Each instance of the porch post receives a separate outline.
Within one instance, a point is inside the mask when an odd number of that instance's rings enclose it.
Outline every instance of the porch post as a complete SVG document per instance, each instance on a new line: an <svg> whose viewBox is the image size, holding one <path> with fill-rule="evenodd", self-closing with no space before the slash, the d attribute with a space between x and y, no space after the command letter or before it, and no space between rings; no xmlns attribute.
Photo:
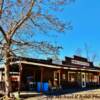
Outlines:
<svg viewBox="0 0 100 100"><path fill-rule="evenodd" d="M22 65L20 61L19 66L19 76L18 89L18 95L20 96L21 83L21 79L22 71Z"/></svg>
<svg viewBox="0 0 100 100"><path fill-rule="evenodd" d="M98 85L100 85L99 79L100 75L99 77L100 74L99 71L97 77Z"/></svg>
<svg viewBox="0 0 100 100"><path fill-rule="evenodd" d="M61 85L61 70L59 70L59 88Z"/></svg>
<svg viewBox="0 0 100 100"><path fill-rule="evenodd" d="M40 91L42 94L42 88L43 76L43 70L44 70L42 66L41 68L41 77L40 82L41 80L40 85Z"/></svg>
<svg viewBox="0 0 100 100"><path fill-rule="evenodd" d="M56 72L54 70L53 75L53 83L55 87L56 81L55 83L56 76Z"/></svg>

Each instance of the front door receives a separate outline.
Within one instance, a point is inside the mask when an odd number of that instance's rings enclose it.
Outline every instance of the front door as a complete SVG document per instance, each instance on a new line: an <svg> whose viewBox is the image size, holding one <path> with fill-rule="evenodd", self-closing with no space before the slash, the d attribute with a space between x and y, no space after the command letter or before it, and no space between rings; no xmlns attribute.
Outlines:
<svg viewBox="0 0 100 100"><path fill-rule="evenodd" d="M59 71L54 71L54 86L60 86L60 71L58 70Z"/></svg>
<svg viewBox="0 0 100 100"><path fill-rule="evenodd" d="M86 80L85 73L82 73L81 76L81 80L82 78L81 84L82 88L85 88L86 86Z"/></svg>

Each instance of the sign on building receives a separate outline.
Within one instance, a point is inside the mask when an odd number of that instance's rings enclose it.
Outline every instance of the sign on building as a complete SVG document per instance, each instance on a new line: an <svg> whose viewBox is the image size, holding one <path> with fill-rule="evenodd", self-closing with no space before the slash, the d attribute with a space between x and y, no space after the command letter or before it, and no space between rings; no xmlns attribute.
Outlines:
<svg viewBox="0 0 100 100"><path fill-rule="evenodd" d="M81 61L75 60L71 60L71 63L74 64L86 66L90 66L90 63Z"/></svg>

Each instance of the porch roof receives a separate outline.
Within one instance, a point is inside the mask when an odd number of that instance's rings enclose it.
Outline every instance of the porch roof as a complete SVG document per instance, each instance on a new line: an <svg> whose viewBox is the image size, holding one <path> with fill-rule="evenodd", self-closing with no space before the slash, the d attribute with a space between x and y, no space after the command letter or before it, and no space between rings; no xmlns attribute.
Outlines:
<svg viewBox="0 0 100 100"><path fill-rule="evenodd" d="M84 66L85 67L80 67L73 65L64 65L50 64L45 64L37 62L23 61L18 61L10 63L13 64L19 64L19 63L23 64L27 64L35 66L38 66L50 68L59 69L72 70L86 71L96 72L100 72L100 68L98 67L93 67L89 68L91 67L88 68Z"/></svg>

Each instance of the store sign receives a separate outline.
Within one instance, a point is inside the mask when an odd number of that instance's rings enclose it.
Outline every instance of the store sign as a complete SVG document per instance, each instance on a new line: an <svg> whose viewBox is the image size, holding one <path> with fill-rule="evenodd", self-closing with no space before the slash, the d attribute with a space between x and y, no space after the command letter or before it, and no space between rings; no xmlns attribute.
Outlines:
<svg viewBox="0 0 100 100"><path fill-rule="evenodd" d="M19 76L11 76L11 81L19 81Z"/></svg>
<svg viewBox="0 0 100 100"><path fill-rule="evenodd" d="M71 63L74 64L86 66L90 66L90 63L81 61L75 60L71 60Z"/></svg>

